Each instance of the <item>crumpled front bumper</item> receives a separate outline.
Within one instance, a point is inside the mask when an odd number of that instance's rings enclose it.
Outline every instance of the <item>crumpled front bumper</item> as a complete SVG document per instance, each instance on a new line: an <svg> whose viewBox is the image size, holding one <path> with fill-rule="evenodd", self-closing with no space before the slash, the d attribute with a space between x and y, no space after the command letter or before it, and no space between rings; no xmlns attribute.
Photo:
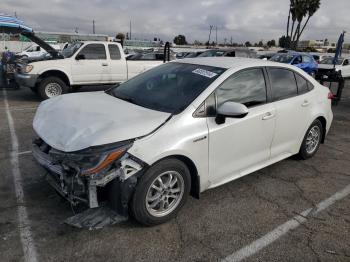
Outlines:
<svg viewBox="0 0 350 262"><path fill-rule="evenodd" d="M130 179L129 178L139 172L144 167L126 155L120 159L120 168L115 168L101 175L97 174L89 177L82 177L79 172L79 170L74 171L70 168L62 164L58 163L47 153L43 152L41 148L34 142L32 146L32 152L33 156L41 166L42 166L48 171L46 177L49 184L63 197L73 205L77 205L79 203L87 204L90 208L95 208L100 206L97 193L99 187L101 188L106 186L110 182L115 179L119 179L122 183Z"/></svg>

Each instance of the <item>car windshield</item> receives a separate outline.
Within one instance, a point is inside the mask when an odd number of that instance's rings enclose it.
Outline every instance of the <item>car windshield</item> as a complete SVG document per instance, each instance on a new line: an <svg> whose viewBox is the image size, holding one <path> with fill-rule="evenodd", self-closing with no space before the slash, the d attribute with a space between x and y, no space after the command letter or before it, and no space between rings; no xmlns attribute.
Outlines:
<svg viewBox="0 0 350 262"><path fill-rule="evenodd" d="M285 54L277 54L273 56L270 60L271 61L283 63L291 63L291 61L292 61L294 57L293 55Z"/></svg>
<svg viewBox="0 0 350 262"><path fill-rule="evenodd" d="M61 52L64 57L67 58L72 57L76 52L83 44L82 42L77 42L75 43L74 43L70 45L65 49Z"/></svg>
<svg viewBox="0 0 350 262"><path fill-rule="evenodd" d="M197 56L199 57L219 57L224 55L224 51L216 50L209 50L204 52L201 54Z"/></svg>
<svg viewBox="0 0 350 262"><path fill-rule="evenodd" d="M333 57L330 57L326 58L320 61L320 64L333 65L333 61L334 59ZM340 65L342 64L344 59L343 58L339 58L336 63L336 65Z"/></svg>
<svg viewBox="0 0 350 262"><path fill-rule="evenodd" d="M182 111L215 80L227 69L215 67L182 63L167 63L147 71L108 91L108 93L118 98L143 107L158 111L176 114Z"/></svg>

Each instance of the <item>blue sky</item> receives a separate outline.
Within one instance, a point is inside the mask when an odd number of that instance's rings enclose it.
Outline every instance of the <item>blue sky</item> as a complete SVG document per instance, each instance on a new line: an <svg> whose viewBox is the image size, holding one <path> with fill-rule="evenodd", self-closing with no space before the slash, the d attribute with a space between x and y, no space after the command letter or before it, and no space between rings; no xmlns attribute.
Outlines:
<svg viewBox="0 0 350 262"><path fill-rule="evenodd" d="M172 40L175 35L184 34L189 41L199 40L207 41L209 32L209 25L216 25L218 29L218 40L223 42L225 38L229 41L232 36L234 42L239 42L277 39L286 31L286 21L288 13L289 0L175 0L171 1L163 0L82 0L78 1L68 0L1 0L0 13L14 14L15 11L18 16L37 31L74 32L76 26L81 33L92 33L92 20L96 20L96 33L107 34L113 36L118 32L127 32L129 28L129 21L132 20L132 29L133 37L144 38L160 37L164 40ZM303 37L305 39L322 39L327 38L335 41L342 30L350 30L350 0L321 0L321 8L312 19ZM215 31L211 36L215 38Z"/></svg>

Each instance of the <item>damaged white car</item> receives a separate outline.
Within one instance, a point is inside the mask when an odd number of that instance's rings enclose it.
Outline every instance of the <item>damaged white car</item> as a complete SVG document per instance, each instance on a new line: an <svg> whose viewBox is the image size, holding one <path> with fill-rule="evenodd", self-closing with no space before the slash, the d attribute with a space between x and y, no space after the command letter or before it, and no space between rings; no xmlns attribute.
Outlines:
<svg viewBox="0 0 350 262"><path fill-rule="evenodd" d="M33 143L33 154L37 161L49 171L48 180L56 190L73 204L84 202L92 209L106 203L123 216L130 214L138 221L146 225L160 224L172 218L184 204L189 194L197 197L202 192L248 174L298 153L305 159L313 156L323 141L332 123L331 93L303 71L291 66L267 61L237 58L196 58L171 62L155 68L105 92L83 93L64 95L42 102L37 111L33 124L37 137Z"/></svg>

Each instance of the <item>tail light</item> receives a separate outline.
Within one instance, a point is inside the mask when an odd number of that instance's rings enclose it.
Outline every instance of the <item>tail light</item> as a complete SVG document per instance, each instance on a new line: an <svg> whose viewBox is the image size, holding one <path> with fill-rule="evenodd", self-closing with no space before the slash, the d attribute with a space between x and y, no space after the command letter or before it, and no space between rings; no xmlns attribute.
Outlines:
<svg viewBox="0 0 350 262"><path fill-rule="evenodd" d="M334 96L332 92L330 91L328 94L328 99L333 100L334 98Z"/></svg>

